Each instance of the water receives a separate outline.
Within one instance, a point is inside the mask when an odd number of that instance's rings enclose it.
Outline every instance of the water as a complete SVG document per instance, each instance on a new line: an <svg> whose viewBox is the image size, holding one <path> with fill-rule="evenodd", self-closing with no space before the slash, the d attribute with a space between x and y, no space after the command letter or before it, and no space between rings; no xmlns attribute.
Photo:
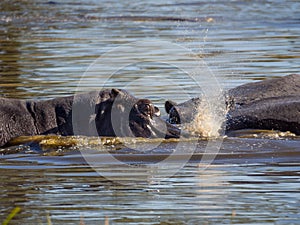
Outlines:
<svg viewBox="0 0 300 225"><path fill-rule="evenodd" d="M0 96L28 99L46 99L99 88L99 86L118 87L129 89L136 96L150 98L164 112L163 106L165 99L171 99L179 102L201 94L213 96L214 91L231 88L247 82L299 72L300 32L300 3L296 1L176 1L158 2L140 1L136 2L116 1L5 1L0 2ZM105 218L113 224L299 224L299 177L300 165L299 138L275 134L261 134L224 139L219 154L205 152L207 141L200 141L189 163L185 163L186 156L175 157L169 166L154 167L177 147L176 143L165 143L155 150L142 152L137 144L134 151L123 146L113 154L124 161L124 165L116 165L102 148L96 145L79 148L69 147L43 152L35 146L25 150L21 147L11 154L1 156L0 161L0 222L4 219L15 206L21 206L21 212L13 219L12 224L47 224L47 214L53 224L79 224L81 220L86 224L104 224ZM86 164L79 151L93 150L87 154L108 159L99 169L106 176L100 176ZM185 166L166 180L157 180L155 170L167 174L182 162ZM201 80L198 84L191 77L190 65L194 65L196 55L201 66L201 70L196 71L194 78ZM208 167L210 156L216 157ZM89 67L94 62L99 67ZM105 57L95 62L101 55Z"/></svg>

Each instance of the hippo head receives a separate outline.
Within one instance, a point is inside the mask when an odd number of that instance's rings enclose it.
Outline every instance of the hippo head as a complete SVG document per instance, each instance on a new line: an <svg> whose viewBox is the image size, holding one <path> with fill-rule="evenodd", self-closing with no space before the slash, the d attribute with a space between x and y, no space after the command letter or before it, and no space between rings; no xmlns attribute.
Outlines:
<svg viewBox="0 0 300 225"><path fill-rule="evenodd" d="M174 126L165 121L160 118L160 112L158 108L154 106L150 100L146 99L140 99L136 98L124 90L118 89L112 89L110 90L105 90L100 92L98 102L96 105L96 115L95 120L97 132L99 136L108 136L131 137L161 138L178 138L180 135L180 130Z"/></svg>
<svg viewBox="0 0 300 225"><path fill-rule="evenodd" d="M191 123L194 118L197 112L197 109L201 102L202 101L198 98L193 98L185 102L178 104L170 100L165 102L165 109L168 114L169 114L169 118L168 121L172 124L176 124Z"/></svg>

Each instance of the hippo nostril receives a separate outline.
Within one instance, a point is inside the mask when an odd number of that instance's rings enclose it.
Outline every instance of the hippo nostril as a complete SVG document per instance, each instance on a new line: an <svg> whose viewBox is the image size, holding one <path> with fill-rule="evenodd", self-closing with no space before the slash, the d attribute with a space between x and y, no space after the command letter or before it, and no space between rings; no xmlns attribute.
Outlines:
<svg viewBox="0 0 300 225"><path fill-rule="evenodd" d="M149 100L143 100L145 99L141 100L137 103L137 108L140 113L151 118L152 118L155 112L155 109L153 105Z"/></svg>
<svg viewBox="0 0 300 225"><path fill-rule="evenodd" d="M153 111L155 110L152 110L153 108L152 104L147 104L145 105L144 105L142 110L141 111L144 115L149 116L152 118L153 114Z"/></svg>
<svg viewBox="0 0 300 225"><path fill-rule="evenodd" d="M144 106L144 111L143 109L144 113L149 114L151 113L150 109L150 105L148 104Z"/></svg>

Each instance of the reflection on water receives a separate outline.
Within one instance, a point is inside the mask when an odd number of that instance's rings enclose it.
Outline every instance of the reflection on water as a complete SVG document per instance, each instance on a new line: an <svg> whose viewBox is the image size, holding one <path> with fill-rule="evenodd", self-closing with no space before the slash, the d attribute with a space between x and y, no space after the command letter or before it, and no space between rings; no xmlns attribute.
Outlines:
<svg viewBox="0 0 300 225"><path fill-rule="evenodd" d="M79 1L73 2L65 1L61 2L29 1L24 2L3 0L1 4L0 21L2 31L0 35L1 41L1 55L0 53L2 95L24 98L46 98L65 95L74 93L78 80L91 63L104 53L124 44L149 39L156 40L171 41L189 49L206 61L215 75L219 77L225 88L232 87L253 79L260 79L267 76L281 76L298 71L299 65L299 21L298 12L300 7L298 2L291 1L283 6L279 2L262 4L247 2L222 3L218 2L211 3L205 2L190 3L175 2L166 4L147 2L143 2L128 4L124 2L113 1L100 3L96 1L84 2ZM134 89L134 94L144 96L157 96L175 92L171 86L161 91L154 88L161 85L158 78L151 86L143 85L143 89ZM123 78L129 75L149 76L156 71L134 69L130 71L124 71ZM162 78L171 75L176 78L182 77L159 67ZM98 87L97 77L88 81L90 87ZM128 83L116 82L115 87L123 87ZM174 100L184 100L176 95ZM185 85L194 84L189 81ZM122 69L115 65L116 69Z"/></svg>
<svg viewBox="0 0 300 225"><path fill-rule="evenodd" d="M2 156L0 162L0 168L3 181L0 186L0 195L1 215L7 215L14 206L20 206L22 210L15 220L21 224L46 223L46 215L50 214L53 224L70 224L79 223L81 217L87 225L103 222L107 216L112 224L122 224L126 223L139 224L167 223L174 224L197 224L201 222L214 224L231 223L263 223L296 224L299 219L299 177L300 165L299 138L288 139L284 136L278 138L275 134L272 138L240 138L234 137L225 139L221 148L210 166L204 160L206 155L211 154L205 150L207 140L200 141L193 155L189 156L190 162L185 162L186 156L178 155L164 164L159 163L173 153L178 141L167 141L161 145L151 150L143 151L143 143L151 146L151 142L141 139L136 140L124 139L101 139L97 147L90 145L74 148L58 146L54 147L52 141L46 149L38 150L36 145L29 146L36 152L28 150ZM36 140L57 140L54 135L49 137L32 137ZM126 141L135 143L135 150L124 147ZM185 165L182 169L177 167L183 159ZM95 162L92 169L88 163L92 158ZM160 140L153 140L152 146L158 146L155 142ZM56 151L61 154L50 154L51 151ZM71 139L87 143L81 139ZM96 138L91 138L90 142L95 142Z"/></svg>
<svg viewBox="0 0 300 225"><path fill-rule="evenodd" d="M15 163L11 163L11 169L5 168L1 171L3 181L0 186L1 192L1 215L7 214L10 209L16 205L22 206L22 210L16 218L16 224L46 223L46 214L50 213L53 224L77 224L82 216L86 224L102 223L107 215L112 224L123 224L127 223L138 224L168 223L173 224L198 224L199 222L216 224L227 223L267 223L296 224L299 219L299 163L285 163L265 165L261 164L225 165L212 165L204 171L194 163L190 163L171 178L158 184L145 183L134 183L135 179L140 178L133 173L130 180L132 185L124 185L110 181L100 176L88 167L82 166L51 166L51 164L38 165L34 163L27 166L27 169L17 167L13 169ZM122 169L103 164L103 168L113 172Z"/></svg>
<svg viewBox="0 0 300 225"><path fill-rule="evenodd" d="M234 137L225 139L220 152L215 157L213 164L206 168L205 162L200 163L205 153L206 140L201 140L189 163L171 177L158 183L153 181L151 164L158 162L173 152L177 143L163 143L159 148L145 152L134 151L117 144L113 147L89 144L74 148L74 139L61 142L59 148L44 140L44 145L33 143L24 146L10 147L10 154L0 156L0 221L4 220L14 206L20 206L22 210L13 220L13 224L46 224L46 214L50 215L53 224L79 224L82 217L85 224L103 224L106 216L112 224L297 224L300 218L299 211L299 137L244 134L242 138ZM300 31L299 26L300 3L296 1L184 1L176 0L165 3L149 1L128 2L124 1L83 1L1 0L0 9L0 95L8 97L42 99L73 94L77 89L79 79L91 63L104 53L122 45L138 41L161 40L178 44L190 50L207 64L224 89L267 77L280 76L299 72ZM161 108L167 98L180 102L201 92L183 70L172 65L151 60L171 55L164 46L156 48L141 62L124 66L107 64L100 68L101 72L116 70L107 86L126 87L136 96L150 98ZM78 150L97 150L96 154L104 159L108 155L107 150L111 150L113 156L127 164L119 167L109 161L99 166L102 177L88 166ZM87 76L84 82L87 90L104 85L99 75ZM119 179L126 180L128 185L115 181ZM187 61L182 56L179 61L186 65ZM132 58L140 59L133 50ZM173 167L160 167L168 171ZM120 55L116 54L114 59L119 59Z"/></svg>
<svg viewBox="0 0 300 225"><path fill-rule="evenodd" d="M22 84L22 79L20 79L21 72L20 70L20 66L18 62L20 58L20 51L21 43L16 40L20 34L17 29L9 28L8 29L7 34L4 36L1 45L0 71L1 75L0 77L1 81L1 92L4 93L14 93L16 92L18 87L23 85Z"/></svg>

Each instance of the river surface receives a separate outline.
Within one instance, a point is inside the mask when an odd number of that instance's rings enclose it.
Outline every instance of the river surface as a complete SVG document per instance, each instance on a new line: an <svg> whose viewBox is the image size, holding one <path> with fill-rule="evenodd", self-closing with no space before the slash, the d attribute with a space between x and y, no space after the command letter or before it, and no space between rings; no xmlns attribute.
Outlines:
<svg viewBox="0 0 300 225"><path fill-rule="evenodd" d="M140 98L150 98L160 109L165 117L163 106L166 99L182 101L201 95L212 101L216 101L215 94L245 83L299 72L300 58L300 1L294 1L148 1L83 1L1 0L0 5L0 96L13 98L41 100L109 87L125 88ZM0 163L0 223L4 220L16 206L22 209L9 224L57 224L277 224L300 224L300 139L290 134L257 131L253 133L240 133L235 137L201 140L164 141L160 140L103 140L96 142L84 137L77 137L76 146L68 145L70 140L63 140L62 144L53 146L46 137L38 143L23 144L1 150Z"/></svg>

